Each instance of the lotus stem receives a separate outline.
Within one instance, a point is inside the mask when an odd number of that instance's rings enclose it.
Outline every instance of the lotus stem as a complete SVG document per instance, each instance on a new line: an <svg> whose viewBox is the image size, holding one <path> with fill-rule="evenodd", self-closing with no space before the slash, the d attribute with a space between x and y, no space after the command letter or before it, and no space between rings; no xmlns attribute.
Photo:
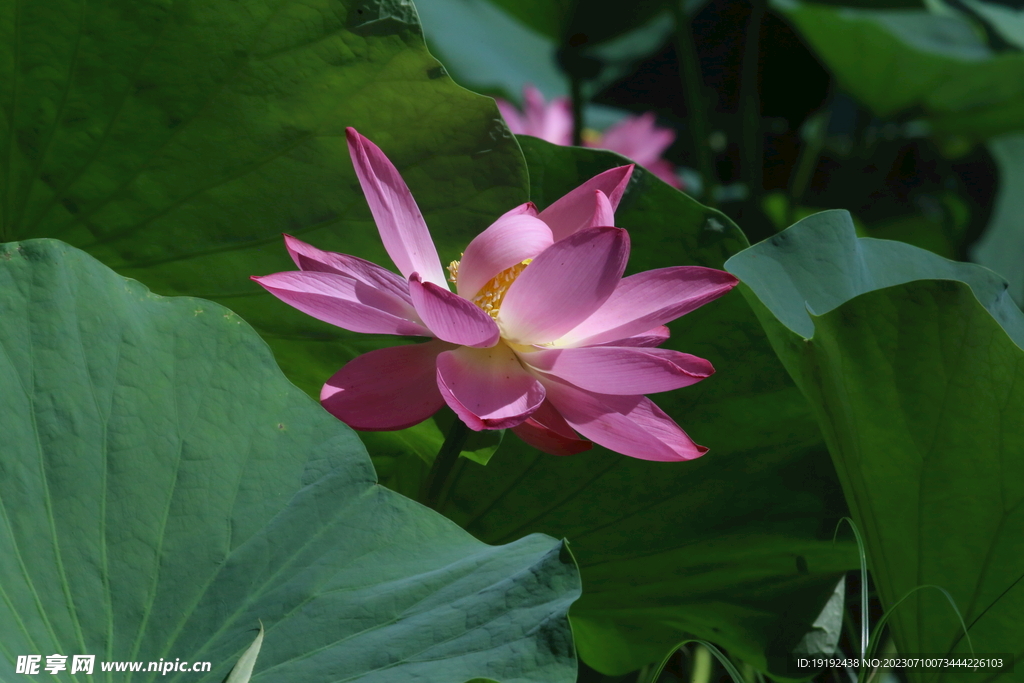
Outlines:
<svg viewBox="0 0 1024 683"><path fill-rule="evenodd" d="M692 33L692 23L685 9L683 0L671 0L675 22L676 52L681 80L686 96L688 127L691 133L698 169L702 177L703 190L701 200L705 205L714 207L716 200L715 196L717 180L708 140L709 136L707 114L708 104L704 94L704 86L697 52Z"/></svg>
<svg viewBox="0 0 1024 683"><path fill-rule="evenodd" d="M442 493L466 442L469 435L469 429L461 419L456 418L451 425L429 471L425 484L422 500L423 504L436 510Z"/></svg>

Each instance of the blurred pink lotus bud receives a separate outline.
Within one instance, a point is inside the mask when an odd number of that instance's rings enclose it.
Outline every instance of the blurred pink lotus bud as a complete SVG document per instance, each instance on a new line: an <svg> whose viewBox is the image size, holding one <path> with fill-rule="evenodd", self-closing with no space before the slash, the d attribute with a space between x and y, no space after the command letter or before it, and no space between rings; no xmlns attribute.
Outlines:
<svg viewBox="0 0 1024 683"><path fill-rule="evenodd" d="M660 157L675 140L675 131L657 126L652 111L641 115L628 117L603 133L588 131L583 140L584 146L610 150L631 159L667 183L678 189L684 189L683 184L677 176L673 165ZM543 96L534 86L527 85L524 89L525 112L521 112L513 104L501 99L496 99L497 106L512 133L534 136L558 145L568 146L572 144L572 115L569 99L561 97L545 103Z"/></svg>

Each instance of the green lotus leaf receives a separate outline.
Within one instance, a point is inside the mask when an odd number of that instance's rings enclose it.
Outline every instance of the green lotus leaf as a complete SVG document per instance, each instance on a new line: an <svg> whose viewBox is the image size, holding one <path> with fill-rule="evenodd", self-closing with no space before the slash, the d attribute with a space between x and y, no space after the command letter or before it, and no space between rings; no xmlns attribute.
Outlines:
<svg viewBox="0 0 1024 683"><path fill-rule="evenodd" d="M566 612L580 590L577 569L562 542L535 534L501 547L486 546L433 511L378 485L369 458L356 436L282 376L264 342L236 314L212 302L186 297L161 298L134 281L120 277L84 253L54 240L33 240L0 246L0 434L0 660L13 671L19 654L95 654L97 678L103 661L209 661L212 671L138 674L132 680L221 682L253 641L261 622L266 628L251 681L464 681L475 678L542 683L575 680L576 663ZM55 680L83 681L65 670Z"/></svg>
<svg viewBox="0 0 1024 683"><path fill-rule="evenodd" d="M444 63L445 67L457 82L476 91L519 100L524 84L531 84L548 95L567 94L569 85L553 57L557 46L555 39L538 32L489 0L419 0L416 4L431 52Z"/></svg>
<svg viewBox="0 0 1024 683"><path fill-rule="evenodd" d="M44 0L0 5L0 241L52 236L83 249L120 273L138 279L158 293L196 295L228 305L267 338L287 375L314 396L344 361L383 342L379 337L348 335L275 301L248 277L294 269L280 238L284 231L324 248L389 263L349 160L344 131L350 125L379 144L402 171L436 237L461 248L499 214L527 199L527 178L522 156L491 100L459 88L425 49L413 6L406 0L214 0L200 6L156 0L115 0L103 3Z"/></svg>
<svg viewBox="0 0 1024 683"><path fill-rule="evenodd" d="M992 214L984 234L971 248L972 260L997 272L1007 279L1010 285L1010 294L1018 304L1024 304L1024 233L1024 134L1012 134L993 139L987 145L999 169L999 189L992 210Z"/></svg>
<svg viewBox="0 0 1024 683"><path fill-rule="evenodd" d="M1024 317L1009 297L1005 280L981 266L952 262L907 244L857 237L846 212L825 212L811 217L731 258L725 267L744 281L743 291L760 318L776 351L815 409L856 522L864 534L869 564L884 606L896 606L891 623L900 654L1023 654L1024 628L1018 616L1024 611L1024 470L1024 426L1019 418L1024 408ZM912 681L960 681L963 672L950 669L907 669ZM1011 672L987 671L978 680L1019 680ZM968 628L967 636L946 597L934 586L948 591Z"/></svg>
<svg viewBox="0 0 1024 683"><path fill-rule="evenodd" d="M776 0L775 6L787 17L845 89L880 117L924 115L935 131L984 139L1022 128L1024 120L1024 54L1017 52L994 53L986 44L978 28L959 15L940 16L921 9L900 9L880 10L825 6L791 0Z"/></svg>

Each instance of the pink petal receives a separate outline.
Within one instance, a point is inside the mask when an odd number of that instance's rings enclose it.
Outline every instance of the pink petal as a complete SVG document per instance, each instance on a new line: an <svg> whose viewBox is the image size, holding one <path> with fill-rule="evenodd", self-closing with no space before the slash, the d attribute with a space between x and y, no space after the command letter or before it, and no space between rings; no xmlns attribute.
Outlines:
<svg viewBox="0 0 1024 683"><path fill-rule="evenodd" d="M610 227L584 229L553 245L539 255L510 286L502 304L498 316L505 337L521 344L539 344L558 338L587 318L605 302L615 289L628 260L629 240L626 230Z"/></svg>
<svg viewBox="0 0 1024 683"><path fill-rule="evenodd" d="M600 143L600 147L614 151L635 161L641 165L647 167L659 160L663 152L674 142L676 135L675 130L655 126L655 116L651 111L642 115L627 118L606 131Z"/></svg>
<svg viewBox="0 0 1024 683"><path fill-rule="evenodd" d="M559 199L542 211L538 216L551 227L554 240L559 241L580 230L591 226L591 220L594 214L594 192L599 189L607 196L613 209L617 208L631 176L634 165L629 165L611 169L595 176Z"/></svg>
<svg viewBox="0 0 1024 683"><path fill-rule="evenodd" d="M545 394L544 387L532 376L523 369L515 355L506 345L502 344L488 349L461 348L441 353L437 360L437 384L444 399L460 418L473 430L509 428L520 424L542 404Z"/></svg>
<svg viewBox="0 0 1024 683"><path fill-rule="evenodd" d="M503 214L498 220L508 217L524 215L534 217L538 217L538 211L536 205L532 202L527 202L517 206Z"/></svg>
<svg viewBox="0 0 1024 683"><path fill-rule="evenodd" d="M596 207L588 227L595 227L614 226L614 209L606 194L600 190L595 190Z"/></svg>
<svg viewBox="0 0 1024 683"><path fill-rule="evenodd" d="M450 344L435 340L425 343L391 347L372 351L355 358L330 378L322 389L320 399L325 409L339 419L355 429L371 431L403 429L417 424L432 415L444 405L436 380L436 360L439 353L452 348Z"/></svg>
<svg viewBox="0 0 1024 683"><path fill-rule="evenodd" d="M670 332L667 326L661 325L646 332L620 339L594 345L597 346L614 346L637 347L658 347L670 337Z"/></svg>
<svg viewBox="0 0 1024 683"><path fill-rule="evenodd" d="M645 460L669 462L694 459L706 453L707 449L694 443L678 425L649 399L642 396L614 396L598 394L572 387L552 378L543 379L548 399L574 429L592 441L624 455Z"/></svg>
<svg viewBox="0 0 1024 683"><path fill-rule="evenodd" d="M410 292L414 307L426 326L436 337L455 344L474 347L490 347L497 343L500 335L497 325L489 315L469 301L447 290L428 282L423 284L415 272L409 282Z"/></svg>
<svg viewBox="0 0 1024 683"><path fill-rule="evenodd" d="M520 359L531 367L583 389L603 394L634 395L663 392L692 385L713 374L714 369L710 362L695 356L668 349L620 347L589 347L585 348L550 349L521 354Z"/></svg>
<svg viewBox="0 0 1024 683"><path fill-rule="evenodd" d="M565 438L570 439L579 440L578 436L570 426L549 401L545 400L530 417L529 420L536 424Z"/></svg>
<svg viewBox="0 0 1024 683"><path fill-rule="evenodd" d="M536 208L530 203L516 208L500 217L490 226L471 241L467 247L459 264L457 290L460 296L470 300L498 273L525 260L534 258L553 243L550 228L536 217ZM532 209L523 211L523 206Z"/></svg>
<svg viewBox="0 0 1024 683"><path fill-rule="evenodd" d="M409 189L394 166L377 146L350 127L346 129L347 141L354 168L387 252L401 273L408 278L413 273L419 273L422 279L447 289L446 279L424 219Z"/></svg>
<svg viewBox="0 0 1024 683"><path fill-rule="evenodd" d="M495 102L503 119L504 119L510 131L514 134L526 134L526 125L524 120L518 109L512 104L500 98L495 98Z"/></svg>
<svg viewBox="0 0 1024 683"><path fill-rule="evenodd" d="M545 105L543 96L535 87L525 86L524 91L526 129L523 133L540 138L557 145L567 146L572 144L572 131L573 123L570 103L567 98L554 98L549 105Z"/></svg>
<svg viewBox="0 0 1024 683"><path fill-rule="evenodd" d="M411 305L407 281L394 273L376 264L354 256L321 250L285 233L284 239L291 258L301 271L327 272L345 275L397 296Z"/></svg>
<svg viewBox="0 0 1024 683"><path fill-rule="evenodd" d="M694 266L680 266L647 271L622 279L612 296L589 318L556 342L556 346L591 346L640 334L671 321L725 294L737 284L738 280L728 273L714 269Z"/></svg>
<svg viewBox="0 0 1024 683"><path fill-rule="evenodd" d="M406 335L431 336L429 330L420 323L415 310L399 297L350 277L333 273L292 271L251 278L279 299L305 313L330 324L355 332Z"/></svg>
<svg viewBox="0 0 1024 683"><path fill-rule="evenodd" d="M592 449L592 442L579 438L568 424L554 408L549 401L545 401L532 415L519 425L512 427L512 431L524 441L542 451L553 455L562 456L572 455Z"/></svg>

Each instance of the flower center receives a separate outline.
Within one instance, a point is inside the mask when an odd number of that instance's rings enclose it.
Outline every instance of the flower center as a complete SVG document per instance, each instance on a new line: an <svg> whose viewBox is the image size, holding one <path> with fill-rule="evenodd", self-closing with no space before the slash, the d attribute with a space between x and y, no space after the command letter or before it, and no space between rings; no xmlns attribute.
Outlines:
<svg viewBox="0 0 1024 683"><path fill-rule="evenodd" d="M527 259L522 262L500 272L484 285L477 294L473 297L472 302L491 316L496 319L502 302L510 286L532 261L532 259ZM457 283L459 265L459 261L452 261L448 267L451 283Z"/></svg>

